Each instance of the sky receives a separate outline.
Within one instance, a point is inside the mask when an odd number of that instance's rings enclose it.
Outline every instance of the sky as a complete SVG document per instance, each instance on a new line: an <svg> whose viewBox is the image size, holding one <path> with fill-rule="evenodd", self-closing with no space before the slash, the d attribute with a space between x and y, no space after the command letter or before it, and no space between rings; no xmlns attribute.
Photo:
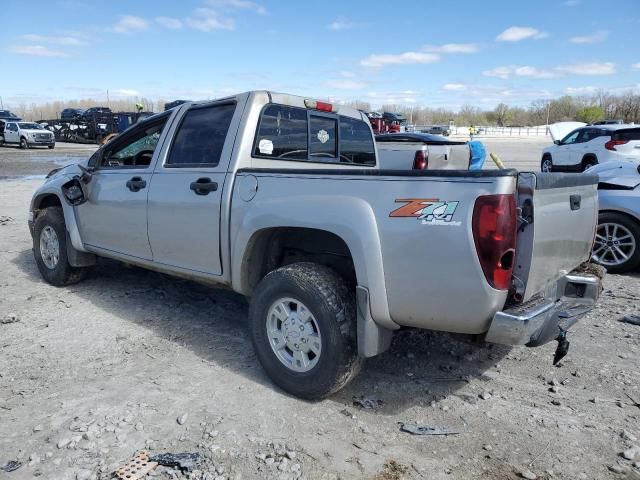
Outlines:
<svg viewBox="0 0 640 480"><path fill-rule="evenodd" d="M534 100L569 95L588 95L602 88L615 92L640 91L640 50L637 43L640 26L640 0L618 0L610 4L599 0L483 0L479 1L447 0L435 2L407 0L400 2L379 1L209 0L184 0L168 2L153 0L34 0L28 1L0 0L0 93L4 106L84 98L100 100L135 97L172 100L216 98L248 90L266 89L336 101L362 100L375 107L388 103L458 109L465 104L488 109L500 102L524 107Z"/></svg>

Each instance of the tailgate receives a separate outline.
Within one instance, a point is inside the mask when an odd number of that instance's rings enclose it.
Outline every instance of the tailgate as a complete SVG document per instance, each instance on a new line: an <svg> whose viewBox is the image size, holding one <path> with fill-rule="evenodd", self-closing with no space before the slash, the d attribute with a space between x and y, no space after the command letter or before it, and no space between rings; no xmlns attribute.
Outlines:
<svg viewBox="0 0 640 480"><path fill-rule="evenodd" d="M597 191L598 176L589 174L533 173L519 173L518 182L518 205L520 209L520 218L516 254L516 262L513 274L516 288L516 300L526 301L535 295L546 291L546 288L590 258L597 221L598 208Z"/></svg>

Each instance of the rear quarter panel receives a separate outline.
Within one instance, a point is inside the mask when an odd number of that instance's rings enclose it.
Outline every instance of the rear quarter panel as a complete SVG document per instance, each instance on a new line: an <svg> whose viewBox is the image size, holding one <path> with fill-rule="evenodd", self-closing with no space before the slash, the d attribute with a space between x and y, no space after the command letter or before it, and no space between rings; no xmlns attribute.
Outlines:
<svg viewBox="0 0 640 480"><path fill-rule="evenodd" d="M232 273L234 289L242 291L241 269L244 252L252 236L261 229L282 226L315 228L330 231L343 239L351 251L359 284L370 290L372 317L380 324L391 328L401 325L463 333L481 333L487 330L492 315L504 305L506 292L494 290L487 284L477 258L471 228L472 213L476 198L481 195L515 192L515 176L467 178L369 175L280 173L263 171L239 171L233 194L231 216ZM433 222L410 213L416 209L407 207L416 199L435 202L454 211L449 221ZM243 200L240 186L245 176L254 176L257 182L257 194L249 201Z"/></svg>

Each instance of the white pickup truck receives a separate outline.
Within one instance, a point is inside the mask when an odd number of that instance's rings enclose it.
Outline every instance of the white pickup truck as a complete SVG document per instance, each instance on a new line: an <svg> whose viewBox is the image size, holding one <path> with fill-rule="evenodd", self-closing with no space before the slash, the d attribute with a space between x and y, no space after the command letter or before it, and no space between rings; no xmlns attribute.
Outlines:
<svg viewBox="0 0 640 480"><path fill-rule="evenodd" d="M4 144L13 144L18 145L21 149L25 149L36 146L45 146L52 150L55 146L55 138L53 133L39 124L34 122L12 121L1 120L0 123L0 146Z"/></svg>
<svg viewBox="0 0 640 480"><path fill-rule="evenodd" d="M53 171L32 197L29 220L36 263L44 279L57 287L79 281L101 256L215 285L224 285L250 298L249 330L259 361L275 383L288 392L310 400L325 397L341 388L357 373L365 358L380 354L389 346L393 332L403 326L483 336L488 342L535 346L558 338L557 360L567 351L566 329L592 308L600 293L601 267L583 267L590 257L597 217L596 176L584 175L455 170L387 170L380 167L370 122L359 110L285 94L257 90L214 101L187 103L134 125L82 163Z"/></svg>

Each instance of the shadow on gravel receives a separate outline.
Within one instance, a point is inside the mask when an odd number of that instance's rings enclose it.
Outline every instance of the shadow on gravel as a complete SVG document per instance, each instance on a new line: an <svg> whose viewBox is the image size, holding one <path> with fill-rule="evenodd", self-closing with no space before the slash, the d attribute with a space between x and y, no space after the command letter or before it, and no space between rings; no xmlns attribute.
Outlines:
<svg viewBox="0 0 640 480"><path fill-rule="evenodd" d="M272 385L259 364L252 348L247 329L248 305L244 297L229 290L209 286L101 258L98 264L84 281L67 289L103 310L152 330L161 337L185 346L204 359L229 369L263 385ZM368 360L359 376L345 388L328 400L351 406L353 396L374 396L385 403L378 413L391 415L453 395L468 403L476 403L478 393L461 392L472 378L491 379L484 373L508 354L511 348L477 342L471 336L459 336L406 328L396 333L390 350L379 356ZM35 282L43 282L36 266L30 249L17 254L13 262Z"/></svg>

